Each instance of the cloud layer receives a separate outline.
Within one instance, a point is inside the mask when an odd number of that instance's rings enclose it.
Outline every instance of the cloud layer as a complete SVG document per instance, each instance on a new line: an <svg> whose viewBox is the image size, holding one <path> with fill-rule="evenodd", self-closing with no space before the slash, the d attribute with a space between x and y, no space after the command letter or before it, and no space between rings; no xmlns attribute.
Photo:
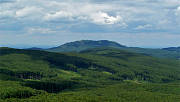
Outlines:
<svg viewBox="0 0 180 102"><path fill-rule="evenodd" d="M95 34L102 33L119 33L119 37L121 33L154 33L179 34L180 30L180 0L76 0L78 1L70 0L0 0L0 35L4 37L5 35L9 34L12 36L30 35L34 37L38 36L42 36L50 34L53 36L59 34L66 33L70 33L74 36L76 36L71 33L97 33Z"/></svg>
<svg viewBox="0 0 180 102"><path fill-rule="evenodd" d="M179 27L180 6L180 2L177 0L125 0L115 0L111 1L107 0L91 0L83 1L81 0L74 2L71 0L30 0L32 1L26 0L16 0L5 2L4 0L0 2L0 22L5 21L11 23L9 20L13 20L20 24L21 22L34 23L51 23L53 22L60 25L65 22L68 24L73 24L90 23L97 25L111 25L116 26L121 25L121 27L125 27L130 26L128 29L134 30L132 29L141 30L135 28L141 27L145 25L151 25L156 30L170 29L169 26L164 26L165 24L170 25L176 24L176 27ZM147 26L143 28L148 28Z"/></svg>

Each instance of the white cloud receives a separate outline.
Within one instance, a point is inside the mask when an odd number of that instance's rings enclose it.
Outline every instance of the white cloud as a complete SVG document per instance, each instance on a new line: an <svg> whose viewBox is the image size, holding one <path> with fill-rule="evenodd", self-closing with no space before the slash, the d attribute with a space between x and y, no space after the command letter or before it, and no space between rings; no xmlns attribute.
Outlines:
<svg viewBox="0 0 180 102"><path fill-rule="evenodd" d="M180 6L176 8L178 9L175 10L175 15L178 16L180 15Z"/></svg>
<svg viewBox="0 0 180 102"><path fill-rule="evenodd" d="M26 28L27 32L30 34L51 34L57 32L49 28L45 28L35 27L33 28Z"/></svg>
<svg viewBox="0 0 180 102"><path fill-rule="evenodd" d="M122 18L121 16L114 16L116 17L112 16L109 16L107 13L103 12L100 12L90 15L90 17L94 23L99 24L115 24L124 20Z"/></svg>
<svg viewBox="0 0 180 102"><path fill-rule="evenodd" d="M32 16L41 14L42 10L41 12L42 9L37 7L25 7L16 11L16 17L19 17Z"/></svg>
<svg viewBox="0 0 180 102"><path fill-rule="evenodd" d="M0 11L0 18L3 17L11 17L15 14L13 13L15 12L8 10L4 11Z"/></svg>
<svg viewBox="0 0 180 102"><path fill-rule="evenodd" d="M152 27L152 25L148 24L144 25L140 25L135 28L137 30L147 29Z"/></svg>
<svg viewBox="0 0 180 102"><path fill-rule="evenodd" d="M50 20L54 20L62 18L69 18L73 17L73 14L70 12L63 11L59 11L54 13L49 13L45 15L44 19L48 21Z"/></svg>

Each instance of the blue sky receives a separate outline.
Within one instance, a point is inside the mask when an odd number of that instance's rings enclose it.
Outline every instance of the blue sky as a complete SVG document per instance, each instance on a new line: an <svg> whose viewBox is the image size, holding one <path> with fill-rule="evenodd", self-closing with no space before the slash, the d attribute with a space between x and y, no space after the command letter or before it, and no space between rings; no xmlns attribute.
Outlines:
<svg viewBox="0 0 180 102"><path fill-rule="evenodd" d="M0 0L0 46L17 47L51 47L60 45L66 42L80 40L109 40L116 41L120 43L128 46L145 47L156 48L161 47L180 46L180 0Z"/></svg>

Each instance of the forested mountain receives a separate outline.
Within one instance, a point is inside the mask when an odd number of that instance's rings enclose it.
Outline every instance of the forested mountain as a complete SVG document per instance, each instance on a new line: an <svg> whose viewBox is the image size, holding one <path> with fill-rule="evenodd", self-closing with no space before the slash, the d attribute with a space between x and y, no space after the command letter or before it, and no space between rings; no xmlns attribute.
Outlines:
<svg viewBox="0 0 180 102"><path fill-rule="evenodd" d="M125 47L125 46L112 41L104 40L95 41L91 40L80 40L82 41L78 41L66 43L60 46L48 49L47 50L47 51L58 52L77 52L91 48L106 47L111 47L118 48Z"/></svg>
<svg viewBox="0 0 180 102"><path fill-rule="evenodd" d="M180 89L179 85L180 77L180 64L178 60L171 60L155 58L145 54L140 54L114 48L108 47L103 48L97 48L84 50L78 53L58 53L35 50L27 50L7 48L0 48L0 102L55 102L59 101L66 102L127 102L141 102L145 100L147 102L176 102L180 101Z"/></svg>
<svg viewBox="0 0 180 102"><path fill-rule="evenodd" d="M179 59L180 57L180 53L179 48L173 48L157 49L144 48L134 47L128 47L115 42L104 40L97 41L89 40L83 40L81 41L77 41L64 44L58 47L51 48L46 50L46 51L55 52L78 52L89 49L93 48L108 47L116 48L126 50L132 52L144 54L151 56L157 57L160 58L164 58ZM174 51L175 50L177 51Z"/></svg>

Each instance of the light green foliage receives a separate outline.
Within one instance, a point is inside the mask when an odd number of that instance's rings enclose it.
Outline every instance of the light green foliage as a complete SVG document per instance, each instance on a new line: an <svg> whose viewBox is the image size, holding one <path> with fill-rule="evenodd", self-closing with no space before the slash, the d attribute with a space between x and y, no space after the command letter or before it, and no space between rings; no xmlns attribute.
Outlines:
<svg viewBox="0 0 180 102"><path fill-rule="evenodd" d="M35 96L44 92L41 91L39 91L29 88L30 87L25 87L21 86L19 82L9 81L0 81L0 99L15 98L28 98L32 96Z"/></svg>

